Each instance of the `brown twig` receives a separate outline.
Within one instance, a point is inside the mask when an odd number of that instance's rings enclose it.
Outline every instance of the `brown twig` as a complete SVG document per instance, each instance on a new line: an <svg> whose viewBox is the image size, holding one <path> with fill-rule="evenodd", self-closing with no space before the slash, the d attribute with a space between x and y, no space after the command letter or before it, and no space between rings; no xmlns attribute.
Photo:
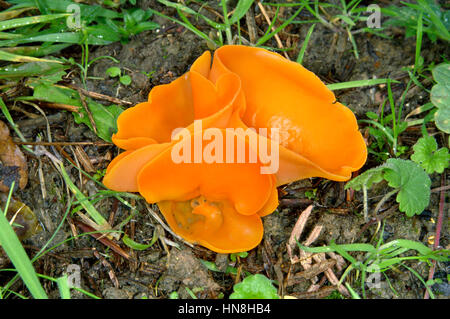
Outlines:
<svg viewBox="0 0 450 319"><path fill-rule="evenodd" d="M255 43L256 41L257 33L257 29L254 14L253 9L249 9L246 13L246 22L248 30L249 38L249 39L251 43Z"/></svg>
<svg viewBox="0 0 450 319"><path fill-rule="evenodd" d="M100 260L104 267L105 266L108 270L108 274L110 278L113 283L115 288L119 288L119 282L111 265L104 257L100 255L96 249L97 248L92 248L94 256L99 260Z"/></svg>
<svg viewBox="0 0 450 319"><path fill-rule="evenodd" d="M431 190L432 194L434 192L439 192L446 191L450 189L450 185L446 185L448 186L443 186L432 189Z"/></svg>
<svg viewBox="0 0 450 319"><path fill-rule="evenodd" d="M71 105L59 103L55 103L39 101L39 104L44 107L49 108L66 110L72 112L79 112L79 107Z"/></svg>
<svg viewBox="0 0 450 319"><path fill-rule="evenodd" d="M287 250L291 263L295 263L299 261L298 257L293 255L292 251L295 246L296 242L298 241L300 236L303 231L304 227L313 208L313 205L310 205L302 212L297 221L291 233L289 240L287 244Z"/></svg>
<svg viewBox="0 0 450 319"><path fill-rule="evenodd" d="M105 237L103 237L102 233L95 233L95 229L87 225L82 222L75 219L74 220L75 224L82 229L83 232L89 232L92 237L93 237L108 247L109 247L115 252L125 258L129 260L131 259L129 254L126 252L119 246L115 243L109 239Z"/></svg>
<svg viewBox="0 0 450 319"><path fill-rule="evenodd" d="M262 4L258 1L257 4L266 21L269 25L269 27L272 23L270 18L267 13L267 12ZM274 37L276 41L278 46L280 49L284 49L284 47L282 43L280 38L279 38L278 34L275 34ZM283 52L283 54L288 60L289 58L289 57L286 52ZM272 31L274 31L276 30L274 26L272 26Z"/></svg>
<svg viewBox="0 0 450 319"><path fill-rule="evenodd" d="M86 96L99 100L102 100L110 102L115 104L126 105L132 105L133 103L128 101L122 100L118 98L108 96L100 93L94 92L89 91L71 84L70 84L66 86L72 89L74 89Z"/></svg>
<svg viewBox="0 0 450 319"><path fill-rule="evenodd" d="M336 263L336 260L332 259L330 259L323 262L315 264L307 269L303 271L297 273L292 276L288 281L287 286L291 286L300 283L302 280L307 279L311 279L316 276L324 272L328 269L333 267Z"/></svg>
<svg viewBox="0 0 450 319"><path fill-rule="evenodd" d="M91 173L96 171L88 155L87 154L80 145L76 145L74 149L75 153L79 159L80 162L86 172Z"/></svg>
<svg viewBox="0 0 450 319"><path fill-rule="evenodd" d="M79 95L82 105L85 110L87 114L93 130L96 135L97 133L97 129L96 124L93 117L92 113L90 111L85 99L85 97L83 93L81 88L77 88L77 91Z"/></svg>

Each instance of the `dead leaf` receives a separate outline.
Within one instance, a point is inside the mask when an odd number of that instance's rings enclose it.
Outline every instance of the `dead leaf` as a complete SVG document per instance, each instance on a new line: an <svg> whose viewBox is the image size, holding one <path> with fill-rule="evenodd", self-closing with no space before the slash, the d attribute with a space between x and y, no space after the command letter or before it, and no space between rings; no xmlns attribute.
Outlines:
<svg viewBox="0 0 450 319"><path fill-rule="evenodd" d="M4 122L0 121L0 191L4 192L8 192L13 181L15 181L15 185L22 189L26 186L28 180L27 163L25 155L21 151L19 147L15 144L9 134L9 130L7 126Z"/></svg>
<svg viewBox="0 0 450 319"><path fill-rule="evenodd" d="M13 228L20 240L27 239L40 232L42 229L36 216L32 210L28 206L21 202L12 198L11 198L6 215L7 218L13 226ZM3 194L0 194L0 205L4 206L7 200L7 196Z"/></svg>

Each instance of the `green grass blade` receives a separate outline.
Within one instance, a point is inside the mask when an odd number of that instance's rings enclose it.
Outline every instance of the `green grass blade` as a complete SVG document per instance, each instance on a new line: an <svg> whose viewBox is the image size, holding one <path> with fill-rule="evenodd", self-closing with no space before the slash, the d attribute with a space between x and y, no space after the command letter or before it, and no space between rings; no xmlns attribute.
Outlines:
<svg viewBox="0 0 450 319"><path fill-rule="evenodd" d="M228 18L227 6L226 4L227 0L221 0L223 15L225 28L225 32L227 39L228 44L230 44L231 45L233 41L232 36L231 29L231 25Z"/></svg>
<svg viewBox="0 0 450 319"><path fill-rule="evenodd" d="M0 98L0 107L2 111L3 114L16 133L23 142L26 142L26 140L22 133L21 132L18 127L13 120L11 115L10 115L9 111L2 98ZM24 145L23 147L28 151L33 154L34 154L33 150L27 146Z"/></svg>
<svg viewBox="0 0 450 319"><path fill-rule="evenodd" d="M19 18L3 21L0 22L0 31L24 26L39 23L48 22L53 20L63 18L72 15L69 13L66 14L55 14L47 15L35 16L31 17Z"/></svg>
<svg viewBox="0 0 450 319"><path fill-rule="evenodd" d="M39 76L49 75L69 68L70 66L66 64L62 64L41 62L29 62L31 63L10 64L0 68L0 79L8 78L15 79L26 77Z"/></svg>
<svg viewBox="0 0 450 319"><path fill-rule="evenodd" d="M18 238L9 223L5 215L7 208L5 208L5 213L0 207L0 244L5 251L11 261L20 275L24 283L27 287L34 298L39 299L48 299L48 297L40 283L31 262Z"/></svg>
<svg viewBox="0 0 450 319"><path fill-rule="evenodd" d="M1 12L0 13L0 21L8 20L12 19L26 11L28 11L36 8L33 7L26 7L24 8L12 10L9 10Z"/></svg>
<svg viewBox="0 0 450 319"><path fill-rule="evenodd" d="M337 90L353 88L367 86L377 85L381 84L385 84L387 83L389 79L383 78L382 79L378 79L360 80L337 83L329 84L327 86L330 90L334 91ZM400 83L397 81L391 80L391 83Z"/></svg>
<svg viewBox="0 0 450 319"><path fill-rule="evenodd" d="M372 120L360 120L357 122L373 124L374 125L378 128L379 128L381 132L383 132L390 141L392 143L394 143L394 138L385 127L381 124Z"/></svg>
<svg viewBox="0 0 450 319"><path fill-rule="evenodd" d="M416 44L415 57L414 72L412 73L416 73L420 65L420 58L423 33L423 16L422 12L421 12L418 19L416 34Z"/></svg>
<svg viewBox="0 0 450 319"><path fill-rule="evenodd" d="M89 201L85 196L75 185L71 180L64 168L64 167L61 163L60 170L62 175L65 181L69 188L81 204L85 209L86 211L95 222L102 227L106 227L110 228L108 223L105 218L101 215Z"/></svg>
<svg viewBox="0 0 450 319"><path fill-rule="evenodd" d="M437 28L438 32L438 36L447 41L450 41L450 33L439 17L438 17L434 11L425 0L417 0L417 1L420 5L426 12L429 16L435 27Z"/></svg>
<svg viewBox="0 0 450 319"><path fill-rule="evenodd" d="M19 34L12 33L0 32L0 40L6 40L15 39L23 37L23 35Z"/></svg>
<svg viewBox="0 0 450 319"><path fill-rule="evenodd" d="M432 299L435 299L435 297L432 291L431 287L429 287L421 276L413 269L402 263L399 264L407 269L419 279L426 288L428 290L429 294Z"/></svg>
<svg viewBox="0 0 450 319"><path fill-rule="evenodd" d="M70 289L68 283L68 276L66 275L63 276L56 279L56 280L58 287L60 293L61 299L71 299Z"/></svg>
<svg viewBox="0 0 450 319"><path fill-rule="evenodd" d="M308 43L316 24L313 24L309 29L306 36L301 48L299 54L297 58L297 63L302 64L303 59Z"/></svg>
<svg viewBox="0 0 450 319"><path fill-rule="evenodd" d="M212 27L215 29L220 30L224 30L225 26L222 24L216 22L197 12L182 4L178 3L174 3L170 1L164 0L159 0L157 1L169 7L176 8L174 9L179 10L192 15L198 18L200 17Z"/></svg>
<svg viewBox="0 0 450 319"><path fill-rule="evenodd" d="M37 57L49 55L60 51L70 46L72 44L67 44L63 43L63 44L48 45L42 46L24 46L8 48L2 48L3 51L20 55L24 55L28 56ZM55 60L50 61L55 63Z"/></svg>
<svg viewBox="0 0 450 319"><path fill-rule="evenodd" d="M394 99L391 86L391 79L388 79L387 85L388 97L389 102L391 110L392 118L393 141L393 147L392 145L393 153L396 154L397 152L397 143L398 131L396 115L396 111Z"/></svg>
<svg viewBox="0 0 450 319"><path fill-rule="evenodd" d="M76 290L82 293L91 298L96 299L101 299L101 298L81 288L76 287L72 287L72 289ZM55 278L40 274L38 274L38 277L54 282L58 283L58 279L60 279L61 278L55 279ZM68 299L70 299L70 295L69 298L65 298Z"/></svg>
<svg viewBox="0 0 450 319"><path fill-rule="evenodd" d="M260 46L266 42L275 35L283 29L303 10L304 6L302 5L291 17L278 27L272 32L266 35L259 39L256 45L256 46Z"/></svg>
<svg viewBox="0 0 450 319"><path fill-rule="evenodd" d="M184 15L180 15L180 17L185 18L186 18L185 22L180 21L176 19L163 14L155 10L149 9L154 14L169 20L173 22L181 25L203 39L208 43L214 45L212 46L222 45L222 43L217 43L211 39L206 34L199 30L190 23Z"/></svg>
<svg viewBox="0 0 450 319"><path fill-rule="evenodd" d="M130 238L125 234L122 239L123 243L129 247L135 250L139 250L139 251L148 249L149 248L157 241L159 237L155 229L151 242L148 244L144 244L138 243L133 240Z"/></svg>
<svg viewBox="0 0 450 319"><path fill-rule="evenodd" d="M361 299L361 298L355 291L348 283L345 283L346 288L347 288L351 295L353 299Z"/></svg>
<svg viewBox="0 0 450 319"><path fill-rule="evenodd" d="M433 252L434 251L430 248L419 242L410 240L402 239L397 239L383 245L379 248L383 249L394 246L395 247L400 247L415 250L421 254L422 255L427 255Z"/></svg>
<svg viewBox="0 0 450 319"><path fill-rule="evenodd" d="M229 20L230 25L231 25L238 22L247 12L250 8L254 1L255 0L239 0L238 4L236 6L233 14Z"/></svg>
<svg viewBox="0 0 450 319"><path fill-rule="evenodd" d="M349 244L335 245L337 246L341 249L345 251L360 251L373 252L375 251L375 247L369 244L357 243L355 244ZM299 248L307 252L316 253L318 253L335 252L336 250L330 246L316 247L310 247L304 246L297 242Z"/></svg>
<svg viewBox="0 0 450 319"><path fill-rule="evenodd" d="M16 46L22 44L37 42L43 42L64 43L79 44L83 41L84 35L80 32L62 32L60 33L52 33L48 34L34 35L29 37L6 40L0 41L0 46L8 46L6 47ZM111 43L115 41L102 38L96 36L92 33L88 33L87 40L86 40L89 45L106 45Z"/></svg>
<svg viewBox="0 0 450 319"><path fill-rule="evenodd" d="M265 33L262 38L263 38L267 37L270 33L270 32L275 24L276 20L277 21L280 8L278 6L273 17L273 18ZM262 47L264 46L259 46ZM268 49L267 47L266 49Z"/></svg>
<svg viewBox="0 0 450 319"><path fill-rule="evenodd" d="M25 56L7 52L2 50L0 50L0 60L4 61L17 62L41 62L58 63L62 63L62 62L55 60L44 59L33 57Z"/></svg>

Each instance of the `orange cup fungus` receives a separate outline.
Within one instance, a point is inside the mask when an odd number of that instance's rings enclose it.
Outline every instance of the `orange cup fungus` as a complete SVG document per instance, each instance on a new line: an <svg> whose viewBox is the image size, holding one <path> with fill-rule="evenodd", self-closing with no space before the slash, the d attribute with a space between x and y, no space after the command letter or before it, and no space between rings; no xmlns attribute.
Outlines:
<svg viewBox="0 0 450 319"><path fill-rule="evenodd" d="M216 50L212 64L210 52L206 52L196 60L189 71L169 84L156 86L151 90L148 100L124 111L118 118L118 132L112 136L113 143L126 150L109 163L103 182L108 188L119 191L138 192L150 203L156 203L172 230L189 242L199 244L219 253L230 253L250 250L258 245L263 235L262 217L273 212L278 205L277 186L310 177L321 177L337 181L349 180L352 172L365 165L367 149L352 111L335 100L334 94L312 73L299 64L264 49L229 44ZM277 155L268 161L267 154ZM243 149L244 156L238 156Z"/></svg>

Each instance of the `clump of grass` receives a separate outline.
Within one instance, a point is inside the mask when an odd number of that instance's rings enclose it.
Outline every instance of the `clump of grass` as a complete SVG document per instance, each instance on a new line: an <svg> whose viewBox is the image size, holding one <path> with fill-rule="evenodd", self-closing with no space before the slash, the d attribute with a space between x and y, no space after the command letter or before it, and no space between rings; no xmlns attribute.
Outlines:
<svg viewBox="0 0 450 319"><path fill-rule="evenodd" d="M413 3L401 1L402 6L391 5L381 10L383 14L390 17L392 17L385 22L386 25L391 25L405 28L405 36L410 37L417 34L419 20L423 20L423 31L431 41L435 42L439 39L446 41L450 41L450 10L444 9L440 6L439 1L429 0L417 0Z"/></svg>
<svg viewBox="0 0 450 319"><path fill-rule="evenodd" d="M384 243L383 236L384 223L378 240L375 246L363 243L347 244L338 245L333 242L328 246L312 248L304 246L298 243L300 249L312 253L317 253L336 252L346 259L350 264L344 272L340 280L342 284L352 271L356 271L356 277L360 279L360 288L362 292L363 298L366 298L366 280L371 274L378 275L378 280L375 284L379 284L381 280L380 276L390 270L402 267L411 272L425 287L428 291L431 297L435 297L429 286L425 281L420 274L406 264L406 262L415 260L429 263L433 260L445 262L449 262L449 250L433 250L419 242L410 240L399 239ZM366 253L362 261L358 260L349 253L359 252ZM359 296L349 283L345 283L351 293L353 298L359 298ZM416 255L412 255L415 251ZM384 277L388 280L388 276Z"/></svg>

